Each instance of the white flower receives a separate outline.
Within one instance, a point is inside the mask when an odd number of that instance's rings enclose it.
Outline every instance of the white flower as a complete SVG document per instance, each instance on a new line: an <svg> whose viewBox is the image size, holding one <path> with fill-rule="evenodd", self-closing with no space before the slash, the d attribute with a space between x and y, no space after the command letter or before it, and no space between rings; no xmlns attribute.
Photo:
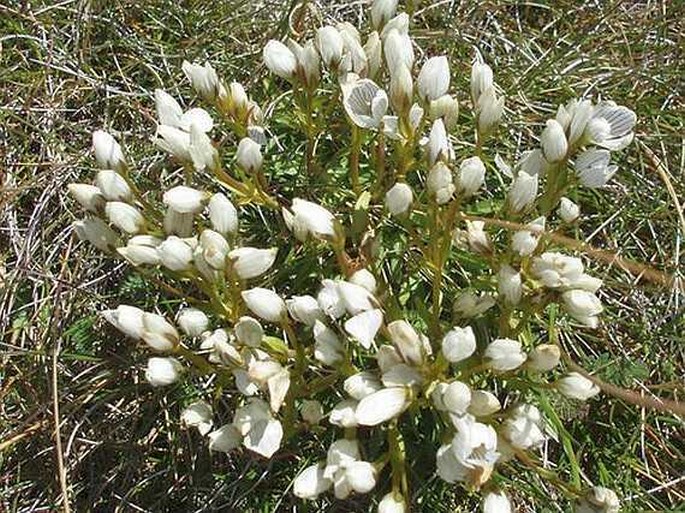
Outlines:
<svg viewBox="0 0 685 513"><path fill-rule="evenodd" d="M313 330L315 341L315 346L314 355L317 360L326 365L333 366L341 361L344 356L344 349L337 335L333 331L320 321L316 319Z"/></svg>
<svg viewBox="0 0 685 513"><path fill-rule="evenodd" d="M294 198L292 205L293 215L289 227L295 234L298 239L305 240L309 234L319 239L324 240L336 237L335 220L334 215L320 205L298 198ZM285 222L288 223L288 218Z"/></svg>
<svg viewBox="0 0 685 513"><path fill-rule="evenodd" d="M251 173L261 170L263 159L261 152L260 145L248 137L246 137L241 139L237 149L236 157L238 165L246 172Z"/></svg>
<svg viewBox="0 0 685 513"><path fill-rule="evenodd" d="M410 68L401 65L391 73L390 92L390 98L392 105L396 112L405 113L410 107L412 99L413 89L413 82Z"/></svg>
<svg viewBox="0 0 685 513"><path fill-rule="evenodd" d="M105 203L105 199L100 189L96 186L88 184L76 183L68 184L68 190L72 197L86 210L90 212L97 212L102 209Z"/></svg>
<svg viewBox="0 0 685 513"><path fill-rule="evenodd" d="M485 294L487 295L478 296L471 292L464 292L455 299L453 306L453 310L456 316L466 318L476 317L482 314L492 307L496 302L492 296Z"/></svg>
<svg viewBox="0 0 685 513"><path fill-rule="evenodd" d="M332 26L325 26L318 29L315 38L316 44L324 64L330 68L335 68L339 63L342 57L343 47L344 43L340 34L336 28Z"/></svg>
<svg viewBox="0 0 685 513"><path fill-rule="evenodd" d="M195 337L200 335L208 329L209 324L209 320L206 314L200 310L195 308L183 308L178 315L177 322L182 331L187 335L191 337Z"/></svg>
<svg viewBox="0 0 685 513"><path fill-rule="evenodd" d="M499 294L507 305L517 305L520 301L522 296L523 290L521 274L510 266L505 264L500 269L498 273L498 290Z"/></svg>
<svg viewBox="0 0 685 513"><path fill-rule="evenodd" d="M454 157L454 151L448 137L443 120L440 117L433 122L428 141L427 152L428 161L431 166L439 160L446 162L451 161Z"/></svg>
<svg viewBox="0 0 685 513"><path fill-rule="evenodd" d="M527 230L516 232L512 238L512 249L521 256L528 256L532 254L537 247L540 234L544 229L545 225L545 217L540 217L526 226L531 230Z"/></svg>
<svg viewBox="0 0 685 513"><path fill-rule="evenodd" d="M159 124L158 129L163 127L179 129L185 133L189 132L192 124L197 124L203 132L207 132L211 130L213 126L213 121L210 115L204 109L198 108L189 109L185 114L181 107L173 97L161 89L155 89L155 103Z"/></svg>
<svg viewBox="0 0 685 513"><path fill-rule="evenodd" d="M165 125L159 125L157 129L156 136L154 143L161 149L169 153L179 160L187 162L193 161L190 152L190 137L189 133L174 127Z"/></svg>
<svg viewBox="0 0 685 513"><path fill-rule="evenodd" d="M594 107L591 120L587 126L586 135L590 141L612 151L617 151L623 149L632 142L634 135L632 131L636 121L636 116L634 112L623 106L617 106L614 102L608 101L603 101Z"/></svg>
<svg viewBox="0 0 685 513"><path fill-rule="evenodd" d="M106 310L100 313L107 321L124 334L135 339L141 339L144 330L143 319L144 311L136 307L125 305L120 305L114 310Z"/></svg>
<svg viewBox="0 0 685 513"><path fill-rule="evenodd" d="M205 192L185 186L177 186L165 192L163 198L163 202L170 208L179 213L190 213L195 214L203 210L204 202L207 196Z"/></svg>
<svg viewBox="0 0 685 513"><path fill-rule="evenodd" d="M540 427L542 419L538 410L533 405L524 404L513 408L508 417L502 425L503 435L513 447L525 450L538 447L544 442L545 436Z"/></svg>
<svg viewBox="0 0 685 513"><path fill-rule="evenodd" d="M409 17L407 13L403 12L388 20L381 32L381 38L385 40L392 31L396 31L402 35L408 35L409 25Z"/></svg>
<svg viewBox="0 0 685 513"><path fill-rule="evenodd" d="M426 184L428 192L434 197L437 204L442 205L448 203L451 199L456 188L453 182L451 170L442 162L437 162L431 169L429 172Z"/></svg>
<svg viewBox="0 0 685 513"><path fill-rule="evenodd" d="M92 138L93 148L97 164L102 168L111 169L121 171L126 168L126 163L120 144L108 133L101 130L93 131Z"/></svg>
<svg viewBox="0 0 685 513"><path fill-rule="evenodd" d="M376 357L378 364L378 366L383 373L389 372L393 368L404 363L404 361L399 353L393 345L385 344L379 347L376 353Z"/></svg>
<svg viewBox="0 0 685 513"><path fill-rule="evenodd" d="M371 310L376 307L377 302L373 295L364 287L347 281L336 281L337 291L338 295L348 313L354 316L364 311Z"/></svg>
<svg viewBox="0 0 685 513"><path fill-rule="evenodd" d="M160 263L160 259L157 250L157 248L162 241L155 237L147 235L137 235L128 240L127 246L117 248L117 252L134 266L147 265L156 265Z"/></svg>
<svg viewBox="0 0 685 513"><path fill-rule="evenodd" d="M356 427L358 424L355 415L356 408L359 403L353 399L347 399L338 403L329 414L329 423L343 428Z"/></svg>
<svg viewBox="0 0 685 513"><path fill-rule="evenodd" d="M299 52L295 52L298 63L303 73L305 81L308 87L313 88L317 85L320 79L320 57L313 41L309 40Z"/></svg>
<svg viewBox="0 0 685 513"><path fill-rule="evenodd" d="M385 198L385 204L391 215L396 216L404 214L410 210L413 200L413 193L411 187L405 183L399 182L387 191Z"/></svg>
<svg viewBox="0 0 685 513"><path fill-rule="evenodd" d="M188 427L197 427L197 428L201 435L205 435L211 430L213 422L213 412L211 407L206 401L197 401L185 408L181 414L181 422Z"/></svg>
<svg viewBox="0 0 685 513"><path fill-rule="evenodd" d="M470 250L476 253L485 255L492 252L492 242L489 235L484 231L485 223L482 221L466 221L467 230L466 231L466 242Z"/></svg>
<svg viewBox="0 0 685 513"><path fill-rule="evenodd" d="M270 406L271 410L277 413L284 402L291 383L290 376L290 372L286 369L281 369L280 371L271 376L267 380L267 385L269 392Z"/></svg>
<svg viewBox="0 0 685 513"><path fill-rule="evenodd" d="M530 175L523 171L519 171L510 188L507 198L510 208L513 213L519 213L534 203L538 190L538 175Z"/></svg>
<svg viewBox="0 0 685 513"><path fill-rule="evenodd" d="M568 143L562 126L554 119L547 120L546 126L541 135L541 143L543 154L546 160L551 163L562 161L566 156L568 149Z"/></svg>
<svg viewBox="0 0 685 513"><path fill-rule="evenodd" d="M570 372L564 377L558 380L555 384L556 389L563 395L570 398L584 401L598 394L600 390L598 386L578 372Z"/></svg>
<svg viewBox="0 0 685 513"><path fill-rule="evenodd" d="M451 129L455 127L458 121L459 105L458 101L450 95L446 94L430 102L429 107L429 112L430 118L434 120L440 118L442 118L447 129Z"/></svg>
<svg viewBox="0 0 685 513"><path fill-rule="evenodd" d="M182 70L190 82L192 87L204 98L209 101L213 101L216 97L223 86L221 84L215 71L209 62L205 62L204 66L186 61L184 60L182 64Z"/></svg>
<svg viewBox="0 0 685 513"><path fill-rule="evenodd" d="M324 279L322 282L322 287L317 296L317 301L320 307L325 314L335 319L340 318L345 312L345 304L342 299L339 292L338 286L336 281L328 279Z"/></svg>
<svg viewBox="0 0 685 513"><path fill-rule="evenodd" d="M209 216L212 228L226 237L237 233L238 227L238 223L237 210L230 200L223 193L215 193L210 199L208 204Z"/></svg>
<svg viewBox="0 0 685 513"><path fill-rule="evenodd" d="M584 151L577 156L574 162L574 166L580 182L585 186L591 188L598 188L602 187L611 179L618 169L617 165L610 165L610 154L609 150L592 148Z"/></svg>
<svg viewBox="0 0 685 513"><path fill-rule="evenodd" d="M247 306L254 314L269 322L278 323L284 320L287 313L285 302L272 290L257 287L241 292L241 295Z"/></svg>
<svg viewBox="0 0 685 513"><path fill-rule="evenodd" d="M131 200L132 196L132 191L125 178L115 171L108 169L98 171L95 180L95 184L106 200L111 201L121 201L126 202Z"/></svg>
<svg viewBox="0 0 685 513"><path fill-rule="evenodd" d="M418 77L417 84L419 95L424 101L432 101L446 94L449 88L450 80L450 73L448 59L444 56L429 58L423 65Z"/></svg>
<svg viewBox="0 0 685 513"><path fill-rule="evenodd" d="M250 399L247 404L237 410L234 417L233 424L244 437L243 441L243 445L248 449L269 459L280 447L283 435L283 429L281 423L272 417L269 407L262 399Z"/></svg>
<svg viewBox="0 0 685 513"><path fill-rule="evenodd" d="M215 170L218 164L218 152L208 135L196 124L192 124L190 128L190 140L189 151L194 168L199 172L207 168L211 170Z"/></svg>
<svg viewBox="0 0 685 513"><path fill-rule="evenodd" d="M384 370L381 379L384 386L389 388L392 387L411 387L420 386L423 382L423 377L420 371L414 367L408 365L404 363L399 363Z"/></svg>
<svg viewBox="0 0 685 513"><path fill-rule="evenodd" d="M403 387L391 387L382 389L367 396L362 399L357 406L355 413L356 420L359 425L374 426L398 416L410 405L409 390Z"/></svg>
<svg viewBox="0 0 685 513"><path fill-rule="evenodd" d="M349 396L358 401L373 393L382 389L381 383L376 375L370 371L363 371L348 377L343 384L343 388Z"/></svg>
<svg viewBox="0 0 685 513"><path fill-rule="evenodd" d="M156 248L161 261L162 265L173 271L184 271L190 269L193 259L193 250L184 240L175 236L171 236L166 239Z"/></svg>
<svg viewBox="0 0 685 513"><path fill-rule="evenodd" d="M163 221L164 232L169 235L176 235L180 237L187 238L191 237L193 230L193 224L194 218L193 214L181 214L169 208L166 212Z"/></svg>
<svg viewBox="0 0 685 513"><path fill-rule="evenodd" d="M312 425L318 424L324 416L323 406L319 401L315 400L304 400L300 409L300 413L303 420L308 423Z"/></svg>
<svg viewBox="0 0 685 513"><path fill-rule="evenodd" d="M105 212L110 222L123 231L132 234L142 231L145 227L145 219L137 208L124 202L112 201L105 204Z"/></svg>
<svg viewBox="0 0 685 513"><path fill-rule="evenodd" d="M83 220L74 222L73 225L75 231L80 240L86 240L102 251L107 251L111 250L116 246L118 238L117 234L106 224L100 218L88 218Z"/></svg>
<svg viewBox="0 0 685 513"><path fill-rule="evenodd" d="M561 295L564 305L565 310L578 321L592 328L596 327L598 323L597 317L603 310L601 302L594 293L584 290L571 290L565 292Z"/></svg>
<svg viewBox="0 0 685 513"><path fill-rule="evenodd" d="M482 390L476 390L471 392L471 400L468 409L469 413L477 417L482 417L491 415L501 409L501 404L495 395L490 392Z"/></svg>
<svg viewBox="0 0 685 513"><path fill-rule="evenodd" d="M550 164L545 159L541 149L537 149L533 150L529 150L522 153L521 156L517 162L516 167L519 171L523 171L529 175L535 175L544 176Z"/></svg>
<svg viewBox="0 0 685 513"><path fill-rule="evenodd" d="M372 294L375 293L377 285L376 280L372 273L366 269L360 269L353 274L349 279L350 282L363 287L367 290Z"/></svg>
<svg viewBox="0 0 685 513"><path fill-rule="evenodd" d="M478 58L475 59L471 69L470 81L471 89L471 98L475 104L483 93L494 85L493 74L491 67Z"/></svg>
<svg viewBox="0 0 685 513"><path fill-rule="evenodd" d="M504 97L498 97L493 86L487 89L480 96L476 106L478 130L481 134L486 134L492 131L498 124L502 116L504 109Z"/></svg>
<svg viewBox="0 0 685 513"><path fill-rule="evenodd" d="M227 424L207 435L209 440L208 446L210 451L227 453L239 447L242 441L242 436L233 424Z"/></svg>
<svg viewBox="0 0 685 513"><path fill-rule="evenodd" d="M579 101L573 101L571 108L571 120L568 126L563 128L568 131L568 141L569 145L575 144L584 135L587 126L593 114L594 109L590 100L583 100Z"/></svg>
<svg viewBox="0 0 685 513"><path fill-rule="evenodd" d="M263 59L265 64L270 71L280 77L286 79L292 78L296 71L297 67L297 60L293 52L287 46L280 42L275 40L270 40L263 49Z"/></svg>
<svg viewBox="0 0 685 513"><path fill-rule="evenodd" d="M377 309L364 311L347 320L344 324L345 331L360 343L360 345L366 349L370 348L383 321L383 315L381 310Z"/></svg>
<svg viewBox="0 0 685 513"><path fill-rule="evenodd" d="M483 507L483 513L512 513L511 504L507 496L502 492L491 492L486 495L482 505Z"/></svg>
<svg viewBox="0 0 685 513"><path fill-rule="evenodd" d="M249 347L256 348L260 346L264 336L264 332L260 323L254 318L247 316L242 316L234 326L234 332L236 337L239 342Z"/></svg>
<svg viewBox="0 0 685 513"><path fill-rule="evenodd" d="M464 414L469 406L472 396L470 388L465 384L459 381L454 381L448 384L442 392L441 400L444 405L446 410L455 414Z"/></svg>
<svg viewBox="0 0 685 513"><path fill-rule="evenodd" d="M206 229L201 232L199 242L202 249L202 256L205 263L213 269L222 270L226 267L226 260L229 255L229 245L225 238L219 233L209 229Z"/></svg>
<svg viewBox="0 0 685 513"><path fill-rule="evenodd" d="M371 463L359 460L359 450L356 440L348 440L342 439L333 443L329 449L325 468L323 474L323 478L331 480L334 484L334 490L336 498L341 499L347 498L352 492L363 493L369 492L376 485L376 470Z"/></svg>
<svg viewBox="0 0 685 513"><path fill-rule="evenodd" d="M405 501L401 494L392 492L389 492L379 501L377 513L406 513L407 510Z"/></svg>
<svg viewBox="0 0 685 513"><path fill-rule="evenodd" d="M476 346L476 339L471 326L464 327L466 328L455 327L446 333L442 340L442 353L446 360L451 363L456 363L469 357L475 352Z"/></svg>
<svg viewBox="0 0 685 513"><path fill-rule="evenodd" d="M607 488L599 486L595 486L587 491L583 498L582 496L574 506L574 513L618 513L620 509L620 502L615 492Z"/></svg>
<svg viewBox="0 0 685 513"><path fill-rule="evenodd" d="M571 223L578 219L580 215L580 207L570 199L566 197L562 197L559 204L558 213L563 222L567 223Z"/></svg>
<svg viewBox="0 0 685 513"><path fill-rule="evenodd" d="M343 86L343 105L347 114L355 125L361 128L375 128L379 126L388 108L388 97L384 90L379 87L372 81L368 79L361 79L352 84Z"/></svg>
<svg viewBox="0 0 685 513"><path fill-rule="evenodd" d="M162 316L157 314L144 312L142 315L142 330L140 333L140 338L155 351L171 351L178 345L180 337L175 327Z"/></svg>
<svg viewBox="0 0 685 513"><path fill-rule="evenodd" d="M503 372L513 370L517 368L525 362L527 356L522 351L520 342L506 338L504 339L498 339L490 343L486 349L484 355L487 360L487 366L496 371Z"/></svg>
<svg viewBox="0 0 685 513"><path fill-rule="evenodd" d="M575 287L579 281L585 280L584 269L581 259L553 252L547 252L534 259L531 268L533 275L543 283L547 288L562 288Z"/></svg>
<svg viewBox="0 0 685 513"><path fill-rule="evenodd" d="M182 365L177 359L170 357L153 357L148 360L147 367L145 373L145 378L153 387L166 386L174 383L179 379L183 369Z"/></svg>
<svg viewBox="0 0 685 513"><path fill-rule="evenodd" d="M384 54L389 72L391 77L402 71L410 71L413 65L414 57L411 38L405 33L402 33L398 30L391 28L386 32L389 27L387 25L383 31L382 36L384 40Z"/></svg>
<svg viewBox="0 0 685 513"><path fill-rule="evenodd" d="M483 184L486 170L485 166L480 158L476 156L463 160L459 169L457 183L457 191L465 197L469 197L477 192Z"/></svg>
<svg viewBox="0 0 685 513"><path fill-rule="evenodd" d="M382 64L382 44L378 32L374 31L368 35L367 41L363 48L367 59L367 77L374 78L378 73Z"/></svg>
<svg viewBox="0 0 685 513"><path fill-rule="evenodd" d="M376 30L381 30L384 25L392 18L394 17L397 8L398 0L374 0L371 9L371 18L373 26Z"/></svg>
<svg viewBox="0 0 685 513"><path fill-rule="evenodd" d="M231 262L233 270L241 280L245 280L257 277L268 271L273 265L277 256L278 248L262 249L246 247L237 248L228 252L228 257Z"/></svg>
<svg viewBox="0 0 685 513"><path fill-rule="evenodd" d="M402 357L404 361L412 365L419 365L423 362L424 356L423 344L418 334L410 324L404 320L400 320L389 323L387 328L390 338L394 346Z"/></svg>
<svg viewBox="0 0 685 513"><path fill-rule="evenodd" d="M317 300L308 294L303 296L294 296L286 301L286 304L288 311L293 319L306 325L312 327L317 320L323 321L325 314L321 309Z"/></svg>
<svg viewBox="0 0 685 513"><path fill-rule="evenodd" d="M324 473L325 463L317 463L306 468L297 476L293 483L293 493L298 497L304 499L316 499L322 493L328 490L332 485L332 481L324 477Z"/></svg>
<svg viewBox="0 0 685 513"><path fill-rule="evenodd" d="M546 372L551 370L559 364L561 353L559 347L554 344L542 344L535 347L529 354L526 363L526 368L532 371L539 372Z"/></svg>

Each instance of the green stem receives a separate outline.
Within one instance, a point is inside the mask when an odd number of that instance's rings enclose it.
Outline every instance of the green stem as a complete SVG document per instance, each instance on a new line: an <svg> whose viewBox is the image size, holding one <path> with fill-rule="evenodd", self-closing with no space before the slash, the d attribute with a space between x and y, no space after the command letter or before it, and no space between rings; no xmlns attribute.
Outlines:
<svg viewBox="0 0 685 513"><path fill-rule="evenodd" d="M359 162L361 149L362 137L361 130L352 122L351 127L352 133L351 148L349 160L349 167L351 184L355 195L359 196L361 191L359 179Z"/></svg>
<svg viewBox="0 0 685 513"><path fill-rule="evenodd" d="M405 504L410 504L409 490L408 485L406 471L406 457L404 441L395 421L388 431L388 440L390 456L390 460L392 469L392 481L394 490L400 490L405 500Z"/></svg>

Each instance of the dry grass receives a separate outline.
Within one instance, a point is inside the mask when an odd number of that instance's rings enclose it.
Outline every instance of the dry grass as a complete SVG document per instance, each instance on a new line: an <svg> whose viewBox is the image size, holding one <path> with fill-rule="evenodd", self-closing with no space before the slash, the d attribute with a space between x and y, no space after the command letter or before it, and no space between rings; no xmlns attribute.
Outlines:
<svg viewBox="0 0 685 513"><path fill-rule="evenodd" d="M256 63L264 41L287 33L287 2L206 2L65 0L0 4L0 183L0 330L2 334L0 380L0 510L21 512L58 510L97 511L307 511L287 493L289 466L305 464L288 454L271 465L244 457L210 457L196 436L177 427L178 411L198 390L186 388L165 396L141 382L142 353L98 320L95 312L118 302L167 305L170 299L73 238L70 225L78 213L65 197L66 184L93 176L92 161L88 155L91 131L103 126L117 131L143 178L159 167L159 158L145 147L153 129L151 91L162 86L184 98L192 97L180 77L181 59L211 58L224 77L244 82L259 101L264 89ZM681 250L685 227L675 201L685 195L684 81L685 7L681 2L553 2L551 7L533 3L424 1L418 11L417 42L426 53L446 52L462 66L453 71L462 92L466 90L468 64L474 45L483 50L507 96L509 141L492 148L507 156L526 145L555 106L577 94L599 95L633 107L638 115L638 143L623 154L620 174L602 194L583 192L579 198L586 216L576 235L589 243L677 278L666 285L645 283L637 273L597 260L593 270L608 283L602 300L610 306L603 329L596 334L565 332L562 341L571 356L605 380L649 396L683 399L684 335ZM626 511L677 510L685 501L683 419L612 400L599 400L584 411L567 411L568 428L584 468L594 469L588 479L622 490ZM449 511L455 507L451 493L431 478L417 488L417 511ZM522 494L538 498L538 511L560 511L546 482L513 477ZM362 4L323 2L322 14L358 18ZM369 506L362 500L345 510L366 511ZM303 443L303 452L322 441L314 438ZM564 454L552 446L550 456Z"/></svg>

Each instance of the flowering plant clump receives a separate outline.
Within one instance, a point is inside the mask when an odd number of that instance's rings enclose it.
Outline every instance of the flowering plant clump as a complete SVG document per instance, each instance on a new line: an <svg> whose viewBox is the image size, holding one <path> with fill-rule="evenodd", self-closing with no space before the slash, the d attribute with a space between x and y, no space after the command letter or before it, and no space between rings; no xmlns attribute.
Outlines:
<svg viewBox="0 0 685 513"><path fill-rule="evenodd" d="M297 454L298 440L309 432L329 432L332 442L318 460L294 475L293 494L306 501L330 493L338 499L376 492L379 513L408 511L411 506L413 452L404 431L419 417L431 427L435 471L444 481L482 492L484 512L513 511L511 494L500 477L514 460L554 483L579 511L619 511L618 495L605 487L581 485L579 461L567 450L572 466L569 482L544 464L537 451L547 440L561 441L566 451L568 435L554 407L556 393L574 401L587 401L601 392L594 379L567 358L556 338L556 323L592 330L601 323L600 279L587 274L582 260L558 247L550 233L570 231L582 214L571 198L578 187L601 188L617 170L610 157L631 143L636 119L632 110L609 101L575 100L561 106L539 134L539 145L508 159L489 150L504 113L505 96L494 81L493 71L478 52L471 66L469 101L452 91L448 57L432 56L419 63L407 13L396 14L397 1L375 0L370 10L371 32L365 37L349 22L317 28L307 40L268 41L262 59L284 94L291 117L286 130L300 134L304 143L299 180L308 183L295 198L276 192L282 179L268 164L299 159L269 127L270 119L239 83L225 83L210 64L183 63L183 71L200 98L212 109L184 108L168 92L154 91L158 125L152 142L169 156L174 185L163 192L139 190L131 162L116 139L104 131L93 132L94 155L100 169L93 184L70 184L70 193L87 213L74 227L79 237L169 286L185 302L175 319L125 304L103 312L103 317L127 336L146 344L151 352L144 375L154 388L185 381L205 380L206 399L189 404L178 421L199 431L212 452L247 450L269 459L286 447ZM241 226L242 211L257 208L282 228L267 245L259 245ZM213 401L223 393L235 400L229 423L219 424ZM471 114L459 111L467 103Z"/></svg>

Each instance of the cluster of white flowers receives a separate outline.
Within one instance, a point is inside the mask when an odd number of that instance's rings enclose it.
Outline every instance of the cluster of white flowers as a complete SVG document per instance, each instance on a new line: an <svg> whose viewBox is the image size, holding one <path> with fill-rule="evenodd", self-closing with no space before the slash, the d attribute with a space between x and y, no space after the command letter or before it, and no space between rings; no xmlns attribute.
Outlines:
<svg viewBox="0 0 685 513"><path fill-rule="evenodd" d="M303 430L319 424L337 432L325 459L307 467L294 479L294 494L312 500L331 489L338 500L383 487L390 472L392 485L377 503L379 513L402 513L411 507L405 465L412 465L399 439L406 411L432 410L443 444L435 448L435 471L443 480L483 492L483 511L505 513L514 509L506 492L491 479L501 463L516 458L527 464L538 460L527 455L557 437L548 416L551 402L536 400L552 391L574 400L588 400L600 391L595 379L583 373L565 370L559 345L530 323L557 303L581 327L598 328L602 305L597 293L603 281L587 274L580 258L556 252L547 230L552 223L560 231L580 218L580 208L568 197L575 186L602 187L616 171L609 156L632 141L635 113L607 101L574 100L561 107L541 132L539 148L522 153L513 166L487 152L487 138L493 138L504 112L504 96L494 82L493 70L478 52L471 67L470 98L476 133L475 144L452 144L460 113L447 56L431 56L418 68L409 15L397 12L397 0L374 0L370 14L373 29L365 39L350 22L319 27L308 41L268 41L262 53L267 68L291 89L308 134L326 129L314 123L312 97L326 102L335 87L352 136L349 162L352 186L363 206L380 199L378 223L367 232L400 226L407 230L406 240L432 279L432 297L420 311L394 295L402 288L370 257L352 261L344 220L319 203L296 197L286 204L271 197L264 172L267 141L264 114L239 83L224 84L210 64L183 63L183 71L198 95L219 113L221 124L202 108L186 109L162 89L154 93L158 121L154 142L182 172L183 182L159 193L139 190L120 144L105 131L93 132L93 147L99 170L93 184L71 184L68 190L87 213L74 227L77 234L103 251L121 257L137 269L200 291L204 301L188 296L173 323L160 314L125 305L104 312L103 317L124 334L158 354L149 359L144 377L157 388L212 372L234 382L237 400L230 423L221 425L211 403L198 399L183 410L180 422L199 431L211 451L228 452L244 448L268 459ZM292 256L285 248L302 245L335 255L338 270L326 266L320 274L320 290L305 290L296 282L286 284L290 297L279 294L274 270ZM292 235L262 248L242 244L238 209L225 192L207 192L211 181L232 192L235 201L272 208ZM514 230L469 213L469 204L486 185L488 169L511 181L502 196L502 217ZM443 275L449 263L481 261L477 277L468 277L451 299L451 320L445 316ZM618 499L611 490L599 487L575 492L577 511L618 511ZM368 178L378 193L359 195L358 164L363 143L375 145ZM387 448L371 462L358 434L373 430L389 433ZM233 163L226 161L220 144L208 135L226 125L230 132L215 139L233 141ZM524 375L530 394L505 386L517 375ZM392 169L373 169L391 159Z"/></svg>

